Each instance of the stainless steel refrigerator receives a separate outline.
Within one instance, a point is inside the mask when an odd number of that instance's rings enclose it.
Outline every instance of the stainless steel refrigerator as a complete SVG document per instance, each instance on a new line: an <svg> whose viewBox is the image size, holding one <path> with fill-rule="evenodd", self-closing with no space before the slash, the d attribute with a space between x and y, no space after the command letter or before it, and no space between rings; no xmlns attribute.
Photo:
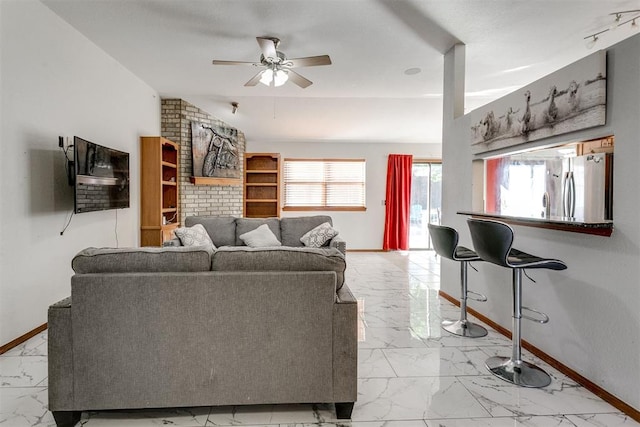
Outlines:
<svg viewBox="0 0 640 427"><path fill-rule="evenodd" d="M543 216L552 217L560 217L570 220L597 221L613 219L613 154L605 153L596 153L562 159L551 159L545 161L546 171L546 191L543 201Z"/></svg>

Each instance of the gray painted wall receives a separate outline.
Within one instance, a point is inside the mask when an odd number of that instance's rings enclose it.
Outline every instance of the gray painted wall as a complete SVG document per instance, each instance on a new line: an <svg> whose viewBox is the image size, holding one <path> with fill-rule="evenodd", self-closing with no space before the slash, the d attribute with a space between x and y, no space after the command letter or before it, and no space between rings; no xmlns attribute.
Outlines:
<svg viewBox="0 0 640 427"><path fill-rule="evenodd" d="M523 321L523 338L593 382L637 409L640 408L640 251L640 87L640 34L608 48L607 125L537 142L531 146L538 146L615 135L614 186L614 232L611 238L516 226L515 247L534 254L562 259L569 265L563 272L531 270L530 274L538 283L523 280L524 305L539 309L549 314L551 321L546 325ZM471 245L465 217L455 211L472 209L473 180L472 175L472 156L469 144L470 121L468 115L456 119L444 118L443 145L443 222L460 230L462 244ZM471 302L472 307L508 329L511 325L511 276L508 270L478 262L479 273L469 270L469 288L487 294L488 303ZM442 289L450 295L459 295L459 266L445 259L442 264ZM445 59L445 85L451 85L449 77L455 67L451 51Z"/></svg>

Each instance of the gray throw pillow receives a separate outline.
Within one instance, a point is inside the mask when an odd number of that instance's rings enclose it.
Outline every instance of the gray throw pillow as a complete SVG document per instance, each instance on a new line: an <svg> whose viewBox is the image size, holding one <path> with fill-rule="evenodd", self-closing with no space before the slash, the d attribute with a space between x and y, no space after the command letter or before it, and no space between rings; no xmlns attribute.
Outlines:
<svg viewBox="0 0 640 427"><path fill-rule="evenodd" d="M200 224L196 224L195 226L189 227L178 228L174 231L176 235L180 240L183 246L209 246L216 250L216 248L211 239L204 226Z"/></svg>
<svg viewBox="0 0 640 427"><path fill-rule="evenodd" d="M243 234L239 236L242 241L248 246L253 248L266 247L281 246L281 243L270 229L267 224L264 224L249 232Z"/></svg>
<svg viewBox="0 0 640 427"><path fill-rule="evenodd" d="M333 228L327 221L314 228L302 236L299 240L307 247L313 247L318 248L323 246L323 245L334 237L338 235L338 231Z"/></svg>

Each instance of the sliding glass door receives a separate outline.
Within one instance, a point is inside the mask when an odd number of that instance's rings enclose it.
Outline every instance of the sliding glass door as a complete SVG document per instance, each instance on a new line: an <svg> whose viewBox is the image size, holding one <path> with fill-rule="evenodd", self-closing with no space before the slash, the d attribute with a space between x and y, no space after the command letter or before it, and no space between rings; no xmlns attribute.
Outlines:
<svg viewBox="0 0 640 427"><path fill-rule="evenodd" d="M412 170L411 206L410 211L410 249L432 249L431 241L429 235L427 226L429 222L437 224L440 224L441 212L442 166L440 160L414 160Z"/></svg>

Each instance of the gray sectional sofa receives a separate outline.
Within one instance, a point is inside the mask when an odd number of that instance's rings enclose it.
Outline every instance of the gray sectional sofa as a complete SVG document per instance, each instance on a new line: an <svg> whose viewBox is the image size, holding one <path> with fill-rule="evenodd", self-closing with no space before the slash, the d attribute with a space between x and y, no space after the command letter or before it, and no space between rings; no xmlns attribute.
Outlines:
<svg viewBox="0 0 640 427"><path fill-rule="evenodd" d="M59 427L76 425L81 411L120 409L292 403L335 403L337 418L349 418L357 395L357 304L344 280L345 259L338 240L324 248L305 248L291 240L292 245L273 248L223 247L222 234L231 242L231 234L212 218L207 221L200 218L186 221L201 221L209 229L217 250L202 246L125 249L87 249L79 253L72 262L71 297L49 307L49 406ZM303 230L303 221L291 217L292 223L279 219L279 237L284 242ZM233 218L235 243L236 231L265 222ZM325 218L310 217L313 223Z"/></svg>

